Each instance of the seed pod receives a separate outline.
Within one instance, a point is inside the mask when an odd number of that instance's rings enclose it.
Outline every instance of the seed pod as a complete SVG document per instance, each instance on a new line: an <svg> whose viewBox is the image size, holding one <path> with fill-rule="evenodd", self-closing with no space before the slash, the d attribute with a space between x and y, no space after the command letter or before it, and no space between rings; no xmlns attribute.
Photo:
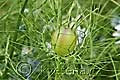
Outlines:
<svg viewBox="0 0 120 80"><path fill-rule="evenodd" d="M63 27L59 29L54 32L53 33L51 38L51 42L54 50L58 55L63 56L67 55L68 54L72 51L74 50L77 40L77 37L75 32L70 28L65 28Z"/></svg>

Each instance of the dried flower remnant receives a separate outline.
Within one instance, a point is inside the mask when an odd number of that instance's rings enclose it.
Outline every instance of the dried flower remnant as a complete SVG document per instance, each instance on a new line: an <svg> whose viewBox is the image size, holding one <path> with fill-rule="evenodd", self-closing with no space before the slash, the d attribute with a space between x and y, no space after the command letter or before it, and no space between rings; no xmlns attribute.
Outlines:
<svg viewBox="0 0 120 80"><path fill-rule="evenodd" d="M28 7L27 9L26 7L24 10L24 13L28 13L29 11Z"/></svg>
<svg viewBox="0 0 120 80"><path fill-rule="evenodd" d="M120 24L119 24L115 26L115 29L120 32Z"/></svg>
<svg viewBox="0 0 120 80"><path fill-rule="evenodd" d="M117 37L115 38L120 37L120 32L117 32L117 31L113 33L112 36Z"/></svg>
<svg viewBox="0 0 120 80"><path fill-rule="evenodd" d="M111 25L114 27L120 24L120 17L118 16L116 16L112 18L111 21Z"/></svg>
<svg viewBox="0 0 120 80"><path fill-rule="evenodd" d="M113 36L116 38L119 38L120 36L120 17L118 16L117 16L113 18L112 17L111 24L116 30L112 35ZM116 41L115 44L120 44L120 41Z"/></svg>
<svg viewBox="0 0 120 80"><path fill-rule="evenodd" d="M86 29L85 28L81 28L81 26L78 26L76 30L78 38L77 45L82 43L83 40L86 34Z"/></svg>
<svg viewBox="0 0 120 80"><path fill-rule="evenodd" d="M19 31L24 32L26 31L25 24L23 24L19 26Z"/></svg>
<svg viewBox="0 0 120 80"><path fill-rule="evenodd" d="M22 49L21 53L22 55L29 54L30 53L31 55L33 48L31 47L23 46Z"/></svg>

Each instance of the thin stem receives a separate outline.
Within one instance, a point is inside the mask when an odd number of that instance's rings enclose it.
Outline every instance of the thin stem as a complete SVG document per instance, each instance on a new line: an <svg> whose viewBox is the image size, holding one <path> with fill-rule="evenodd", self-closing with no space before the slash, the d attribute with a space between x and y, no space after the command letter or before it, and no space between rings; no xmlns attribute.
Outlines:
<svg viewBox="0 0 120 80"><path fill-rule="evenodd" d="M68 13L68 27L70 27L71 15L71 13L73 9L76 4L75 5L75 1L73 1Z"/></svg>
<svg viewBox="0 0 120 80"><path fill-rule="evenodd" d="M74 24L72 25L71 29L74 29L75 24L80 20L81 17L82 19L82 15L79 15L76 19ZM75 29L77 28L76 26Z"/></svg>
<svg viewBox="0 0 120 80"><path fill-rule="evenodd" d="M21 23L22 17L23 14L24 16L24 10L26 5L28 1L29 0L25 0L24 4L20 12L20 14L18 18L16 30L15 34L13 38L13 42L16 42L17 37L18 33L18 30ZM14 49L15 48L11 47L10 54L10 58L12 58L14 50ZM12 44L13 45L14 47L14 44Z"/></svg>
<svg viewBox="0 0 120 80"><path fill-rule="evenodd" d="M62 0L58 0L58 5L59 5L58 10L58 14L57 17L58 15L57 22L57 27L58 27L62 25Z"/></svg>
<svg viewBox="0 0 120 80"><path fill-rule="evenodd" d="M28 0L25 0L24 4L20 12L20 14L17 21L17 26L15 30L15 33L13 38L13 42L15 42L16 42L18 34L18 30L21 23L22 17L23 14L24 16L24 11L25 7L27 4ZM9 54L11 61L12 59L13 54L14 50L14 47L11 47L10 50L10 56ZM6 68L4 73L2 74L6 75L3 77L6 77L7 70ZM7 63L7 66L10 67L10 65L11 64ZM16 45L13 43L10 44L14 46Z"/></svg>

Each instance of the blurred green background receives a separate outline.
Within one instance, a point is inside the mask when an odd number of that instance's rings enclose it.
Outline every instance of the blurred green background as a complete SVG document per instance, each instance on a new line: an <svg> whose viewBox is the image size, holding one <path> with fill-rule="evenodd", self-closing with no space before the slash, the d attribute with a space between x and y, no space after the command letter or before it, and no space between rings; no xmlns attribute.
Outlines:
<svg viewBox="0 0 120 80"><path fill-rule="evenodd" d="M116 40L120 40L115 38L111 34L116 30L111 25L111 19L116 16L120 16L120 0L28 0L27 4L25 4L25 7L22 12L23 5L24 7L25 0L0 0L0 80L26 80L24 79L33 80L120 80L120 59L119 55L120 51L120 46L115 44ZM77 45L73 53L68 56L64 57L57 56L54 51L50 48L48 48L48 43L51 43L51 33L60 27L66 26L62 23L66 20L66 24L70 23L70 18L75 18L79 15L82 16L79 21L75 23L75 27L80 26L88 31L87 35L83 38L83 42L81 44ZM27 76L27 72L31 72ZM19 70L20 67L21 73ZM23 64L23 66L19 66Z"/></svg>

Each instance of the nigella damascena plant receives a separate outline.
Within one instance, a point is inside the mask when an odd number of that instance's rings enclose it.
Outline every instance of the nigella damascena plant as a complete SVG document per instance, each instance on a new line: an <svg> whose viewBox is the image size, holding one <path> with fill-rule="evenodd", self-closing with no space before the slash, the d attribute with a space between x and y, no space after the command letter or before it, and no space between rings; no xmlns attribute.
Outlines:
<svg viewBox="0 0 120 80"><path fill-rule="evenodd" d="M77 40L77 36L75 30L73 30L70 28L61 27L60 29L57 29L52 33L51 40L52 45L55 52L56 54L57 52L57 55L61 56L65 56L69 54L69 53L73 51L76 45Z"/></svg>
<svg viewBox="0 0 120 80"><path fill-rule="evenodd" d="M79 20L81 16L79 14L76 18L72 18L72 20L71 20L69 25L65 25L65 24L54 30L54 31L51 36L51 40L52 48L53 49L56 54L57 52L57 55L62 56L67 56L75 50L76 46L76 45L81 44L84 36L85 35L84 32L86 32L85 28L81 29L81 27L76 25L79 25L75 23L78 21L79 21Z"/></svg>
<svg viewBox="0 0 120 80"><path fill-rule="evenodd" d="M120 38L120 16L115 16L115 17L111 19L111 24L114 28L114 29L117 31L113 32L112 36L116 38ZM120 44L120 41L116 41L115 44Z"/></svg>

